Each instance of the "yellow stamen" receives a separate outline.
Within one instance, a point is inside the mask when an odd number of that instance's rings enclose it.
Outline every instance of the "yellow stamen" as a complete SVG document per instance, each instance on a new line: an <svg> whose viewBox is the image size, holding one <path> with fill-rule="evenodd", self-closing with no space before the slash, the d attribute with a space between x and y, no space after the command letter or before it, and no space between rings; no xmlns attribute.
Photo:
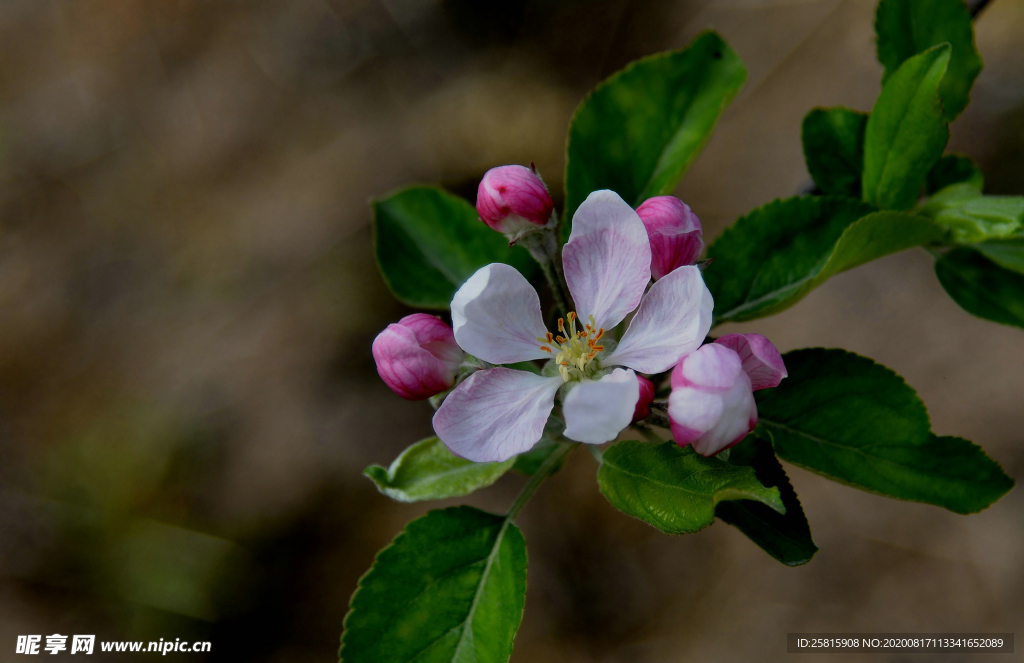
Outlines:
<svg viewBox="0 0 1024 663"><path fill-rule="evenodd" d="M562 333L556 336L547 331L544 338L538 337L541 350L555 355L554 360L564 381L579 380L593 377L599 367L593 361L598 353L604 350L604 346L596 344L604 335L604 328L598 328L593 315L588 315L589 323L582 326L578 332L576 324L578 317L575 311L571 311L566 314L566 318L558 318L558 331Z"/></svg>

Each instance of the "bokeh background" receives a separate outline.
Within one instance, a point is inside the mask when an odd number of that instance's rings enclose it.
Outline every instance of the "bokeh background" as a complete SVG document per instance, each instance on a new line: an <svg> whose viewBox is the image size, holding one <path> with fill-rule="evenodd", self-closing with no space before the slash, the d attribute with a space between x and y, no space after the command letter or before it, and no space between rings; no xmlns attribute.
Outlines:
<svg viewBox="0 0 1024 663"><path fill-rule="evenodd" d="M842 104L869 111L879 89L881 69L874 59L873 0L517 0L500 4L467 0L6 0L0 10L0 660L12 660L17 634L95 634L101 639L211 640L210 655L173 654L184 661L333 661L350 593L379 550L410 520L436 505L400 505L385 499L360 472L368 463L388 464L406 445L429 434L429 406L395 397L376 376L369 345L378 330L408 312L392 299L373 265L368 199L409 183L439 183L472 199L482 173L492 165L535 162L555 192L561 189L565 128L575 106L589 87L638 56L686 44L705 27L718 29L747 63L750 79L677 192L701 216L709 239L752 207L799 192L808 182L799 140L801 118L811 107ZM611 508L597 491L593 458L578 452L520 517L530 551L528 605L512 661L783 661L789 631L1024 631L1024 492L1018 489L980 515L964 517L933 507L878 498L788 466L821 552L807 567L784 568L722 522L697 535L669 538ZM935 431L978 441L1019 481L1024 479L1024 333L970 317L943 294L924 251L910 251L840 275L784 314L739 328L767 333L782 349L838 345L874 358L903 374L929 404ZM980 160L990 193L1024 193L1024 0L994 0L975 22L984 65L968 109L953 126L951 146ZM524 480L513 475L462 501L500 512Z"/></svg>

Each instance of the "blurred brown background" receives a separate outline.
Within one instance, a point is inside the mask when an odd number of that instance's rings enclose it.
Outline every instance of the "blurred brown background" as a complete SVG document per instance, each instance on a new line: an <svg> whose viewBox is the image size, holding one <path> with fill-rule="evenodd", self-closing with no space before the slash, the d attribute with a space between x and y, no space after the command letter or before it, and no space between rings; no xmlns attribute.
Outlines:
<svg viewBox="0 0 1024 663"><path fill-rule="evenodd" d="M479 177L489 166L535 161L554 191L561 189L565 127L578 100L594 83L640 55L684 45L707 26L719 30L747 63L750 79L678 191L703 220L709 239L753 206L800 191L807 181L799 140L801 118L812 106L843 104L868 111L879 89L881 69L874 59L873 0L561 1L475 2L471 0L6 0L0 7L0 660L12 660L17 634L97 634L100 639L212 640L210 656L174 654L183 661L333 661L349 596L377 550L430 505L399 505L380 495L360 473L429 433L429 406L396 398L377 378L369 349L376 332L407 312L390 296L373 266L368 199L410 182L438 182L472 198ZM934 507L879 498L789 467L821 552L804 568L784 568L722 522L695 536L669 538L613 510L597 492L594 460L578 452L520 518L530 553L529 595L513 661L783 661L788 631L1019 631L1024 623L1024 492L1018 489L981 515L961 517ZM768 335L783 349L839 345L874 358L904 375L929 404L936 432L973 438L1019 480L1024 479L1024 333L972 318L943 295L926 253L914 250L841 275L782 315L744 326ZM977 41L986 65L973 90L973 103L953 127L952 147L981 161L990 192L1024 194L1024 0L995 0L977 20ZM512 475L464 501L492 510L506 509L523 480ZM912 657L852 655L849 660L905 660Z"/></svg>

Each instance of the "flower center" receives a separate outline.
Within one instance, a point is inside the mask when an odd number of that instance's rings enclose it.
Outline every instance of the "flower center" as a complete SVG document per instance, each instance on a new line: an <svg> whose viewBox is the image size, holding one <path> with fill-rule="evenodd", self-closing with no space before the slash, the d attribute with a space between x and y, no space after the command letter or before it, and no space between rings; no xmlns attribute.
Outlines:
<svg viewBox="0 0 1024 663"><path fill-rule="evenodd" d="M602 328L597 328L593 315L589 315L589 323L581 330L577 331L576 326L577 317L575 312L568 312L568 330L563 319L558 318L558 329L561 335L555 336L549 332L545 338L536 337L541 344L540 349L553 355L564 382L592 377L597 370L597 363L593 361L597 353L604 350L604 346L598 343L606 331Z"/></svg>

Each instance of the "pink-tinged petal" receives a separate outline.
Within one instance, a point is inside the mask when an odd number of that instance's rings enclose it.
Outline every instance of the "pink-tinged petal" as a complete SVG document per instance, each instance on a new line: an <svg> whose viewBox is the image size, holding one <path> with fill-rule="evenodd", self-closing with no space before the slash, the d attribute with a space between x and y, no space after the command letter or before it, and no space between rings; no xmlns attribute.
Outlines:
<svg viewBox="0 0 1024 663"><path fill-rule="evenodd" d="M729 334L718 338L715 342L733 350L738 354L742 362L742 367L750 379L754 390L778 386L783 378L787 377L788 373L781 355L775 345L764 336L759 334Z"/></svg>
<svg viewBox="0 0 1024 663"><path fill-rule="evenodd" d="M693 388L682 388L673 390L669 398L669 412L674 437L677 432L677 427L682 435L674 439L682 446L695 441L705 432L712 429L721 418L724 408L724 404L721 394L712 393Z"/></svg>
<svg viewBox="0 0 1024 663"><path fill-rule="evenodd" d="M562 382L560 377L551 378L506 368L495 368L474 373L449 394L433 417L433 427L439 438L457 455L476 462L502 461L529 450L541 437L546 423L554 404L554 397Z"/></svg>
<svg viewBox="0 0 1024 663"><path fill-rule="evenodd" d="M683 357L673 371L671 377L671 385L674 389L680 387L695 387L708 392L724 392L731 388L742 372L742 364L738 354L727 347L715 344L707 344Z"/></svg>
<svg viewBox="0 0 1024 663"><path fill-rule="evenodd" d="M713 299L703 280L699 269L695 265L677 269L653 284L618 345L607 357L601 359L602 366L622 365L644 373L653 374L668 370L682 357L700 346L710 329L712 322Z"/></svg>
<svg viewBox="0 0 1024 663"><path fill-rule="evenodd" d="M632 370L617 369L595 381L584 381L570 391L563 402L563 412L566 424L564 435L570 439L590 444L600 444L613 440L631 422L639 396L639 385L635 374Z"/></svg>
<svg viewBox="0 0 1024 663"><path fill-rule="evenodd" d="M478 188L476 207L481 219L491 228L503 233L512 234L547 224L552 214L554 204L545 185L535 171L520 165L509 165L490 169L483 177Z"/></svg>
<svg viewBox="0 0 1024 663"><path fill-rule="evenodd" d="M631 423L647 418L650 414L650 406L654 399L655 395L655 385L647 378L641 375L637 375L639 391L639 395Z"/></svg>
<svg viewBox="0 0 1024 663"><path fill-rule="evenodd" d="M672 374L672 388L668 410L674 438L681 447L691 443L698 454L711 456L739 442L757 425L757 412L750 380L743 370L739 355L727 347L709 344L684 357Z"/></svg>
<svg viewBox="0 0 1024 663"><path fill-rule="evenodd" d="M422 400L447 390L453 385L464 356L463 352L455 343L451 329L437 317L424 314L415 314L402 319L399 323L390 325L376 337L372 345L372 352L380 377L395 393L409 400Z"/></svg>
<svg viewBox="0 0 1024 663"><path fill-rule="evenodd" d="M691 443L696 452L704 456L712 456L742 441L757 425L757 412L751 389L740 380L729 391L722 394L705 394L695 398L694 393L701 393L689 388L673 391L669 401L670 405L671 430L676 441L681 447ZM718 411L719 415L711 426L697 426L693 420L677 419L673 411L684 417L709 395L719 402L709 410Z"/></svg>
<svg viewBox="0 0 1024 663"><path fill-rule="evenodd" d="M682 266L695 264L704 247L701 224L698 218L686 204L674 196L658 196L649 199L637 208L637 212L645 226L649 236L652 250L652 261L651 270L653 278L657 280Z"/></svg>
<svg viewBox="0 0 1024 663"><path fill-rule="evenodd" d="M514 267L500 263L493 263L478 270L455 294L451 307L455 339L464 351L492 364L503 364L550 357L549 353L542 351L538 337L544 338L547 332L542 317L539 298L533 287Z"/></svg>
<svg viewBox="0 0 1024 663"><path fill-rule="evenodd" d="M464 353L456 342L452 328L437 316L424 313L416 313L402 318L398 324L412 330L419 344L440 359L456 366L460 365L464 358Z"/></svg>
<svg viewBox="0 0 1024 663"><path fill-rule="evenodd" d="M610 329L616 325L630 312L636 308L650 279L651 247L646 231L635 211L613 191L604 190L591 193L575 212L570 238L563 248L563 263L566 280L576 306L576 312L584 323L593 315L599 327Z"/></svg>
<svg viewBox="0 0 1024 663"><path fill-rule="evenodd" d="M685 447L699 440L703 433L701 430L687 427L671 422L671 430L674 441L681 447Z"/></svg>

